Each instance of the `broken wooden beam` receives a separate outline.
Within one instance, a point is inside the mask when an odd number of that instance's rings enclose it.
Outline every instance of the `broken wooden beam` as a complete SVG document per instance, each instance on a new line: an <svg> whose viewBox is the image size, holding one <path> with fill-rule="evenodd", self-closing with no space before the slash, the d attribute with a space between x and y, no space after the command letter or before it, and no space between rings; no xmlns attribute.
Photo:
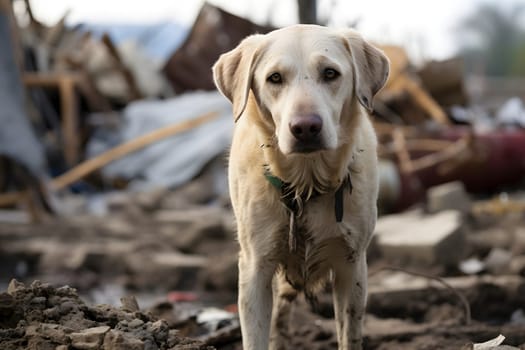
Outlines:
<svg viewBox="0 0 525 350"><path fill-rule="evenodd" d="M92 172L108 164L113 161L161 140L189 130L212 120L217 117L218 112L209 112L199 117L179 123L158 129L127 142L109 150L82 163L51 181L51 189L58 190L63 188L71 184Z"/></svg>

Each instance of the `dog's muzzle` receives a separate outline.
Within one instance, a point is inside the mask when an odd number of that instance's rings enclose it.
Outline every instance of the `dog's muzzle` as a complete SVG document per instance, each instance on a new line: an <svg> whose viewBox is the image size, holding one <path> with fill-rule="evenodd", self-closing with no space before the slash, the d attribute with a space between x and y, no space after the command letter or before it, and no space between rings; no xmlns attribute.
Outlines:
<svg viewBox="0 0 525 350"><path fill-rule="evenodd" d="M289 124L290 131L294 137L295 141L292 148L293 152L306 153L318 151L324 148L321 136L321 133L323 122L320 116L316 114L312 114L310 115L300 115L293 117Z"/></svg>

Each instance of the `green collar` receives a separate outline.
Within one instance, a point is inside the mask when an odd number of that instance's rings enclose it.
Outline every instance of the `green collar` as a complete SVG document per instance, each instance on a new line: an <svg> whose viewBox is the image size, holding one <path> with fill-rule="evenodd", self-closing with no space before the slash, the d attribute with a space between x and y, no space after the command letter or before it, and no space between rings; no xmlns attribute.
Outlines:
<svg viewBox="0 0 525 350"><path fill-rule="evenodd" d="M266 167L264 174L265 177L270 184L282 193L281 200L286 207L295 215L297 215L297 200L293 196L293 191L291 191L291 185L278 177L272 174L270 170ZM336 222L341 222L343 217L344 209L343 202L344 204L343 191L347 187L351 195L353 189L351 179L349 173L346 178L338 189L334 192L334 207Z"/></svg>
<svg viewBox="0 0 525 350"><path fill-rule="evenodd" d="M268 182L277 189L281 191L286 184L283 180L278 177L274 176L268 169L266 169L264 175Z"/></svg>

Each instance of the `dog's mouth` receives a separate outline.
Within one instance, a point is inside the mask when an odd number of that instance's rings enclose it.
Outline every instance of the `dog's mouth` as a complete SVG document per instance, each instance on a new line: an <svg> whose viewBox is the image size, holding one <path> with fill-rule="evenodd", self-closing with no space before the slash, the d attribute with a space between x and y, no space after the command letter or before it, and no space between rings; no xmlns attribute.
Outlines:
<svg viewBox="0 0 525 350"><path fill-rule="evenodd" d="M326 150L326 148L321 140L319 140L321 139L317 140L306 142L297 141L293 143L290 154L291 153L301 153L305 154L308 153L312 153L321 151Z"/></svg>

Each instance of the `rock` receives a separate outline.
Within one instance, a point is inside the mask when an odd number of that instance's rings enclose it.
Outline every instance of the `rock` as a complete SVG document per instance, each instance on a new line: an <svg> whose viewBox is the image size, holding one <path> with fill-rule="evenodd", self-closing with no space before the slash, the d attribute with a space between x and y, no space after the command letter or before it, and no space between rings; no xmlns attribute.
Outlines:
<svg viewBox="0 0 525 350"><path fill-rule="evenodd" d="M15 279L12 279L9 284L7 289L7 293L12 295L18 291L19 290L25 288L25 287L24 283L20 282Z"/></svg>
<svg viewBox="0 0 525 350"><path fill-rule="evenodd" d="M80 299L75 289L68 287L55 288L50 285L36 281L27 287L11 284L11 294L0 292L0 349L17 350L21 349L38 350L118 350L201 349L207 349L201 342L172 334L166 322L157 320L150 315L139 311L127 312L109 305L88 306Z"/></svg>
<svg viewBox="0 0 525 350"><path fill-rule="evenodd" d="M105 336L103 346L103 350L144 350L144 342L138 339L132 337L122 332L114 330L110 330Z"/></svg>
<svg viewBox="0 0 525 350"><path fill-rule="evenodd" d="M485 259L484 263L488 271L494 274L499 274L503 273L508 272L510 264L512 260L512 254L508 251L503 249L497 248L493 248Z"/></svg>
<svg viewBox="0 0 525 350"><path fill-rule="evenodd" d="M39 336L35 336L30 338L29 339L27 345L27 350L55 350L58 344L56 344L50 340L48 339L43 338Z"/></svg>
<svg viewBox="0 0 525 350"><path fill-rule="evenodd" d="M70 342L69 338L66 332L71 332L71 330L65 327L56 324L42 323L41 324L28 326L26 329L26 335L30 337L41 337L45 339L48 339L53 342L59 344L69 344Z"/></svg>
<svg viewBox="0 0 525 350"><path fill-rule="evenodd" d="M466 244L461 215L458 211L450 210L431 215L423 215L418 211L412 211L399 214L384 216L378 219L376 227L376 244L384 258L396 260L400 259L415 263L431 264L436 263L447 265L456 265L465 254Z"/></svg>
<svg viewBox="0 0 525 350"><path fill-rule="evenodd" d="M80 332L70 334L71 339L71 343L75 348L85 350L98 350L103 343L106 334L110 330L110 326L101 326L97 327L89 328Z"/></svg>
<svg viewBox="0 0 525 350"><path fill-rule="evenodd" d="M140 310L138 303L135 297L136 296L125 296L120 299L120 300L122 304L122 310L130 312L135 312Z"/></svg>
<svg viewBox="0 0 525 350"><path fill-rule="evenodd" d="M144 321L143 321L139 319L135 319L128 323L128 327L131 328L138 328L144 325Z"/></svg>
<svg viewBox="0 0 525 350"><path fill-rule="evenodd" d="M153 322L150 327L156 341L159 343L165 342L168 338L169 331L169 327L166 321L162 320L158 320L158 321Z"/></svg>
<svg viewBox="0 0 525 350"><path fill-rule="evenodd" d="M463 213L469 212L471 207L471 201L465 190L463 183L459 181L454 181L430 188L427 192L427 209L429 213L436 213L445 210L457 210Z"/></svg>

